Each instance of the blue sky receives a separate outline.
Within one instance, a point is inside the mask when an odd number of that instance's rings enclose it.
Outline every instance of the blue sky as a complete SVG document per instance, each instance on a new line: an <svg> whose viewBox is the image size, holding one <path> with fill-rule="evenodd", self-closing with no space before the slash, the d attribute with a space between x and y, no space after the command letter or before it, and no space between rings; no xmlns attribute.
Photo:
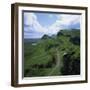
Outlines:
<svg viewBox="0 0 90 90"><path fill-rule="evenodd" d="M57 19L57 18L56 14L44 13L36 13L37 19L42 26L47 27L53 24Z"/></svg>
<svg viewBox="0 0 90 90"><path fill-rule="evenodd" d="M39 12L41 13L35 12L24 12L24 38L40 38L45 34L46 34L50 36L54 34L56 34L62 29L70 29L74 28L76 29L80 29L80 15L63 14L49 13L43 13Z"/></svg>

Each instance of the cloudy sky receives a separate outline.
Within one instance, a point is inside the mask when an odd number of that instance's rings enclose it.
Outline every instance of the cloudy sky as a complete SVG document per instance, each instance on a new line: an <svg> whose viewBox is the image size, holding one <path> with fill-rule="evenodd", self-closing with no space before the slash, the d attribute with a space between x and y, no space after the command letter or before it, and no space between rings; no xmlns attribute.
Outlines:
<svg viewBox="0 0 90 90"><path fill-rule="evenodd" d="M49 35L50 36L54 34L58 34L56 33L62 29L73 29L71 28L79 29L80 27L80 15L63 14L48 13L44 13L32 12L24 12L24 38L40 38L45 34Z"/></svg>

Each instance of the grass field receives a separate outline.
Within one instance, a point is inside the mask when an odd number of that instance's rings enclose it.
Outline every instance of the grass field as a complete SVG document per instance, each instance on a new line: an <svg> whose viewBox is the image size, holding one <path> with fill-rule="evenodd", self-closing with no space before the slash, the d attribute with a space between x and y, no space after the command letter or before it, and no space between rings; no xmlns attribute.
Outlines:
<svg viewBox="0 0 90 90"><path fill-rule="evenodd" d="M79 75L80 73L80 30L78 29L75 29L71 30L60 30L57 35L47 36L49 35L44 35L42 38L38 39L24 39L24 77L31 77L48 76L52 76L69 75Z"/></svg>

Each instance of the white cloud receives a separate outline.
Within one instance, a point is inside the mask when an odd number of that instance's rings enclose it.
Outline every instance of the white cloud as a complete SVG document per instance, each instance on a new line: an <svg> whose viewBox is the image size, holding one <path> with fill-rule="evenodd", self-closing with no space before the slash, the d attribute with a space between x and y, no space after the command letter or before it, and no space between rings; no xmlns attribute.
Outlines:
<svg viewBox="0 0 90 90"><path fill-rule="evenodd" d="M73 25L79 23L80 23L80 15L69 15L64 14L60 15L57 15L57 19L58 18L55 23L50 26L49 29L51 32L51 33L56 34L59 30L68 28L69 25Z"/></svg>
<svg viewBox="0 0 90 90"><path fill-rule="evenodd" d="M57 16L60 23L62 25L66 25L67 26L73 23L74 24L78 23L79 21L80 23L80 15L69 15L63 14L58 16ZM59 20L59 19L60 19L61 20Z"/></svg>
<svg viewBox="0 0 90 90"><path fill-rule="evenodd" d="M62 29L68 28L69 25L73 25L79 23L80 23L80 15L68 15L64 14L60 15L57 15L57 19L55 23L54 23L50 26L46 27L48 28L42 26L39 22L38 23L37 16L33 13L24 13L24 19L25 17L24 21L25 20L24 24L30 26L26 28L28 29L23 29L27 31L28 30L34 30L34 32L42 33L41 36L45 34L51 35L54 34L58 34L56 33ZM50 18L52 18L52 15L49 15Z"/></svg>
<svg viewBox="0 0 90 90"><path fill-rule="evenodd" d="M36 15L33 13L24 13L24 18L26 26L27 25L33 25L34 21L38 20L37 19Z"/></svg>
<svg viewBox="0 0 90 90"><path fill-rule="evenodd" d="M46 29L42 27L38 21L36 15L33 13L24 13L25 20L24 18L25 21L24 24L29 26L28 29L31 30L32 28L36 31L38 32L42 32Z"/></svg>

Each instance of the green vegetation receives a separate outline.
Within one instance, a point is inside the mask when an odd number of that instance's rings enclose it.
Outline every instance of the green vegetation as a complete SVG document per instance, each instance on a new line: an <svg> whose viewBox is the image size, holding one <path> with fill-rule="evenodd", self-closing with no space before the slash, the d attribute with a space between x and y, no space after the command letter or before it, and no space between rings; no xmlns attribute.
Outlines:
<svg viewBox="0 0 90 90"><path fill-rule="evenodd" d="M34 39L30 40L25 39L24 42L24 76L26 77L30 77L45 76L68 75L76 75L80 74L80 30L76 29L74 30L60 30L57 35L47 36L49 35L44 35L41 39L33 40Z"/></svg>

